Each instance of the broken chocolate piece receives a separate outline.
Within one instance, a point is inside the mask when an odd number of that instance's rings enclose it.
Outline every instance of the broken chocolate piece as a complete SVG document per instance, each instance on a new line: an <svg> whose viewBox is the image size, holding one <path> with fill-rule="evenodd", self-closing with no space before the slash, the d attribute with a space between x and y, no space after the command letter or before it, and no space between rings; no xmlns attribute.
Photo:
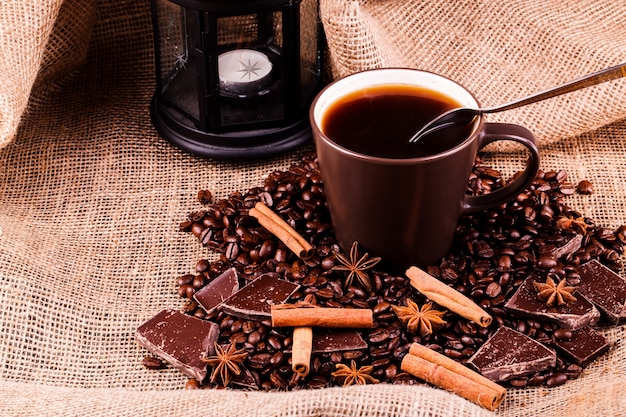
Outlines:
<svg viewBox="0 0 626 417"><path fill-rule="evenodd" d="M595 259L577 267L581 282L577 291L582 294L598 308L608 320L615 324L619 323L621 319L626 318L626 281L613 271Z"/></svg>
<svg viewBox="0 0 626 417"><path fill-rule="evenodd" d="M244 368L239 375L234 375L231 380L231 384L238 386L241 388L258 390L258 384L256 380L250 371Z"/></svg>
<svg viewBox="0 0 626 417"><path fill-rule="evenodd" d="M556 352L524 334L502 325L494 334L466 363L473 367L485 377L495 382L504 381L532 374L556 365Z"/></svg>
<svg viewBox="0 0 626 417"><path fill-rule="evenodd" d="M567 241L561 245L556 247L550 252L558 259L571 254L577 251L582 245L583 235L579 234L574 235L568 235L565 237Z"/></svg>
<svg viewBox="0 0 626 417"><path fill-rule="evenodd" d="M177 369L200 382L207 376L207 368L202 359L214 353L214 345L219 335L219 326L212 322L187 315L175 310L163 310L137 328L135 334L137 340L139 344Z"/></svg>
<svg viewBox="0 0 626 417"><path fill-rule="evenodd" d="M194 298L202 309L204 309L207 314L210 314L215 308L240 289L237 274L235 268L231 268L218 276L201 289L194 294Z"/></svg>
<svg viewBox="0 0 626 417"><path fill-rule="evenodd" d="M365 349L369 346L357 330L351 329L334 329L318 328L313 332L312 349L314 353L334 352Z"/></svg>
<svg viewBox="0 0 626 417"><path fill-rule="evenodd" d="M351 329L323 328L316 328L313 333L312 346L312 353L326 353L365 349L369 346L357 330ZM291 352L291 348L285 350L286 354Z"/></svg>
<svg viewBox="0 0 626 417"><path fill-rule="evenodd" d="M580 366L584 367L609 350L610 344L606 338L590 327L586 327L572 332L572 337L567 340L555 340L553 345L558 349L566 356L567 356Z"/></svg>
<svg viewBox="0 0 626 417"><path fill-rule="evenodd" d="M300 286L297 284L277 278L275 274L264 274L243 287L237 292L224 301L222 305L223 311L234 316L249 320L262 320L271 317L271 306L284 303Z"/></svg>
<svg viewBox="0 0 626 417"><path fill-rule="evenodd" d="M574 330L579 329L585 326L594 324L598 321L600 314L593 304L583 297L579 296L574 300L562 305L548 306L545 301L540 299L532 282L543 282L535 272L524 281L513 295L507 302L503 308L511 313L540 320L549 321L555 323L564 328Z"/></svg>

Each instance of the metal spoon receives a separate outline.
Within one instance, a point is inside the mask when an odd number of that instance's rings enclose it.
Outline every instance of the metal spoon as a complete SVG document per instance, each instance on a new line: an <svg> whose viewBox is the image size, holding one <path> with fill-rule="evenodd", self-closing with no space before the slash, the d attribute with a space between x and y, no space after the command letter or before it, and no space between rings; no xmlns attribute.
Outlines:
<svg viewBox="0 0 626 417"><path fill-rule="evenodd" d="M461 123L466 124L471 122L478 116L483 114L503 111L512 109L560 95L616 79L626 77L626 62L582 77L559 86L502 105L491 107L475 109L463 107L452 109L442 114L429 122L414 134L409 140L410 143L415 143L427 135L450 126Z"/></svg>

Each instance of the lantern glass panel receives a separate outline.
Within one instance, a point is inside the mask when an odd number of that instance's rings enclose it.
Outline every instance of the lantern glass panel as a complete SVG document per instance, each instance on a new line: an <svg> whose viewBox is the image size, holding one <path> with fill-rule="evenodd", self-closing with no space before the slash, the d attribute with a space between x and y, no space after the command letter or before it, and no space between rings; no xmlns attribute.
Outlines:
<svg viewBox="0 0 626 417"><path fill-rule="evenodd" d="M198 57L193 52L196 47L195 37L190 37L188 33L193 33L197 20L190 16L190 12L182 7L167 0L156 0L156 12L158 17L160 49L158 71L162 99L196 122L200 119L200 107L197 93L198 89L197 73L198 67Z"/></svg>
<svg viewBox="0 0 626 417"><path fill-rule="evenodd" d="M214 114L223 130L231 126L271 124L285 119L285 107L283 101L283 84L281 80L283 71L282 54L282 11L267 11L253 14L217 18L218 50L219 97L213 97L213 109L219 110L219 116Z"/></svg>

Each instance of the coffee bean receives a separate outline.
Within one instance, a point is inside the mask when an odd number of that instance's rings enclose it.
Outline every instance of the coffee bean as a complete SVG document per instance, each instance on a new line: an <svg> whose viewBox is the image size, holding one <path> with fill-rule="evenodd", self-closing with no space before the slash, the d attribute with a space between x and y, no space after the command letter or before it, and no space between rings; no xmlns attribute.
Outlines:
<svg viewBox="0 0 626 417"><path fill-rule="evenodd" d="M385 369L385 376L388 380L392 380L398 375L399 367L396 363L390 363Z"/></svg>
<svg viewBox="0 0 626 417"><path fill-rule="evenodd" d="M274 255L274 260L279 263L287 261L289 256L289 250L285 247L281 245L278 245L275 250Z"/></svg>
<svg viewBox="0 0 626 417"><path fill-rule="evenodd" d="M187 274L182 276L177 279L177 284L179 287L185 285L187 285L192 283L195 276L191 274Z"/></svg>
<svg viewBox="0 0 626 417"><path fill-rule="evenodd" d="M270 380L274 388L282 388L286 386L288 382L284 379L278 371L273 371L270 375Z"/></svg>
<svg viewBox="0 0 626 417"><path fill-rule="evenodd" d="M272 357L270 354L264 353L261 353L254 355L249 358L249 366L254 369L258 370L262 370L265 369L270 362Z"/></svg>
<svg viewBox="0 0 626 417"><path fill-rule="evenodd" d="M258 194L259 201L260 201L266 205L267 207L271 207L275 204L273 204L273 199L270 193L265 191Z"/></svg>
<svg viewBox="0 0 626 417"><path fill-rule="evenodd" d="M578 378L581 374L583 370L583 369L580 365L576 364L569 364L566 368L564 372L568 377L568 379L573 379Z"/></svg>
<svg viewBox="0 0 626 417"><path fill-rule="evenodd" d="M562 372L557 372L547 378L545 384L549 387L555 387L564 384L567 380L568 378L566 373Z"/></svg>
<svg viewBox="0 0 626 417"><path fill-rule="evenodd" d="M569 182L564 182L559 186L559 190L562 194L566 195L570 195L575 193L577 189L575 185Z"/></svg>
<svg viewBox="0 0 626 417"><path fill-rule="evenodd" d="M190 284L180 285L177 292L180 297L183 298L191 298L187 295L191 292L193 296L193 288ZM191 290L188 289L191 288Z"/></svg>
<svg viewBox="0 0 626 417"><path fill-rule="evenodd" d="M201 386L199 382L195 379L188 379L185 384L184 388L187 390L191 390L200 389Z"/></svg>
<svg viewBox="0 0 626 417"><path fill-rule="evenodd" d="M369 308L369 306L366 300L358 299L357 300L356 298L351 300L351 305L356 308L367 309Z"/></svg>
<svg viewBox="0 0 626 417"><path fill-rule="evenodd" d="M198 307L198 303L193 299L186 299L183 306L182 311L188 314L193 314Z"/></svg>
<svg viewBox="0 0 626 417"><path fill-rule="evenodd" d="M379 303L371 310L373 310L373 314L378 315L389 310L391 308L391 304L388 302L384 301Z"/></svg>
<svg viewBox="0 0 626 417"><path fill-rule="evenodd" d="M261 259L265 259L273 256L275 251L275 245L274 241L270 240L265 240L261 246L259 250L259 256Z"/></svg>
<svg viewBox="0 0 626 417"><path fill-rule="evenodd" d="M275 350L279 351L283 348L280 338L274 335L272 335L268 337L267 341L270 346Z"/></svg>
<svg viewBox="0 0 626 417"><path fill-rule="evenodd" d="M226 247L225 254L226 258L231 261L236 259L239 253L239 246L238 244L234 242L230 242Z"/></svg>
<svg viewBox="0 0 626 417"><path fill-rule="evenodd" d="M192 282L192 287L197 290L203 288L206 283L206 282L203 275L201 274L199 274L195 276Z"/></svg>
<svg viewBox="0 0 626 417"><path fill-rule="evenodd" d="M190 228L191 233L197 237L201 237L200 236L204 229L204 227L201 223L197 222L193 222Z"/></svg>
<svg viewBox="0 0 626 417"><path fill-rule="evenodd" d="M577 188L578 193L586 195L592 194L594 190L593 185L590 181L587 180L583 180L578 183Z"/></svg>
<svg viewBox="0 0 626 417"><path fill-rule="evenodd" d="M142 364L145 368L153 370L161 369L165 367L165 363L159 358L152 356L145 356L142 360Z"/></svg>
<svg viewBox="0 0 626 417"><path fill-rule="evenodd" d="M357 360L361 358L364 354L363 351L357 350L353 350L349 351L345 351L343 354L344 359L347 360Z"/></svg>
<svg viewBox="0 0 626 417"><path fill-rule="evenodd" d="M568 329L565 329L561 328L554 331L553 336L555 340L563 341L564 340L570 340L572 337L572 331Z"/></svg>
<svg viewBox="0 0 626 417"><path fill-rule="evenodd" d="M245 320L247 321L242 322L241 330L246 334L249 334L256 330L257 326L255 322L250 320Z"/></svg>
<svg viewBox="0 0 626 417"><path fill-rule="evenodd" d="M310 378L310 379L308 383L309 388L314 389L320 389L325 387L328 383L327 379L321 376L317 376L315 375Z"/></svg>
<svg viewBox="0 0 626 417"><path fill-rule="evenodd" d="M233 333L237 333L241 331L243 327L243 323L242 320L237 320L233 321L230 327L230 332Z"/></svg>
<svg viewBox="0 0 626 417"><path fill-rule="evenodd" d="M275 367L276 367L283 364L286 360L287 359L287 355L281 351L277 351L272 355L270 359L270 363Z"/></svg>
<svg viewBox="0 0 626 417"><path fill-rule="evenodd" d="M543 269L548 269L553 268L557 266L557 262L556 257L552 254L544 254L539 257L538 262L538 266Z"/></svg>
<svg viewBox="0 0 626 417"><path fill-rule="evenodd" d="M454 349L444 349L443 353L450 358L457 360L462 358L463 356L460 352Z"/></svg>
<svg viewBox="0 0 626 417"><path fill-rule="evenodd" d="M539 386L544 384L547 378L547 375L536 374L527 379L527 385L530 386Z"/></svg>
<svg viewBox="0 0 626 417"><path fill-rule="evenodd" d="M525 387L528 383L528 379L524 378L519 378L521 379L513 379L508 381L511 386L519 388Z"/></svg>
<svg viewBox="0 0 626 417"><path fill-rule="evenodd" d="M493 298L501 294L501 286L496 282L491 282L487 287L485 290L485 294L490 297Z"/></svg>
<svg viewBox="0 0 626 417"><path fill-rule="evenodd" d="M333 290L329 288L322 288L315 292L316 297L318 298L329 299L333 298L334 294Z"/></svg>
<svg viewBox="0 0 626 417"><path fill-rule="evenodd" d="M372 343L377 344L385 341L389 338L390 332L385 328L378 328L371 332L368 338L368 340Z"/></svg>
<svg viewBox="0 0 626 417"><path fill-rule="evenodd" d="M385 368L390 365L391 360L388 358L382 358L371 361L371 365L376 369L383 368ZM381 370L381 374L385 371Z"/></svg>

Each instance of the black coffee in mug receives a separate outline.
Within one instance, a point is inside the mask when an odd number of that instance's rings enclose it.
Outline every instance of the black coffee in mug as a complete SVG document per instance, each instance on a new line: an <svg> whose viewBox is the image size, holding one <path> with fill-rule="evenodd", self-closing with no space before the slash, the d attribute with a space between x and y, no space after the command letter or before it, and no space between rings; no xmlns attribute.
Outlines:
<svg viewBox="0 0 626 417"><path fill-rule="evenodd" d="M409 143L409 138L423 126L437 116L449 110L462 106L458 101L440 92L417 86L391 84L368 87L345 95L329 106L322 121L321 130L337 144L345 148L365 155L395 159L419 157L437 154L455 147L470 136L475 124L457 125L443 129L425 137L417 143Z"/></svg>

